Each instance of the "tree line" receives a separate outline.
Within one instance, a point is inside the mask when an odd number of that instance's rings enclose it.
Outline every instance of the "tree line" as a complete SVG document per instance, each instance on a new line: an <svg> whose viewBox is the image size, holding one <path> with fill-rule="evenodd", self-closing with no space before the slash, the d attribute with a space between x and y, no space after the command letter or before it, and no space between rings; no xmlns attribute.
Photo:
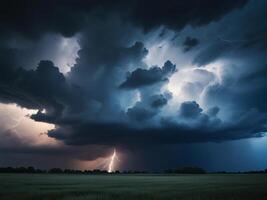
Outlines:
<svg viewBox="0 0 267 200"><path fill-rule="evenodd" d="M0 173L28 173L49 174L111 174L106 170L95 169L93 170L79 170L69 169L53 168L46 170L34 168L35 167L29 166L31 167L0 167ZM120 171L115 171L111 173L113 174L143 174L158 173L163 174L161 173L168 174L204 174L209 173L204 170L204 169L197 167L180 167L178 168L165 170L165 171L158 172L140 171L136 170ZM248 171L242 172L228 172L224 171L212 172L212 174L227 174L231 173L238 174L236 173L258 174L267 173L267 169L263 170Z"/></svg>

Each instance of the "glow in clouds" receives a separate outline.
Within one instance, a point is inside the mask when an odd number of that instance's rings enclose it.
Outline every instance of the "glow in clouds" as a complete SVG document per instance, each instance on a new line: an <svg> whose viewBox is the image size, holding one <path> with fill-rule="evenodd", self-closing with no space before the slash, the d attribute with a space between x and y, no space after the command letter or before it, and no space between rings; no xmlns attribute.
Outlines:
<svg viewBox="0 0 267 200"><path fill-rule="evenodd" d="M50 138L45 134L49 130L53 129L54 125L41 122L37 122L33 120L28 116L37 112L37 110L32 110L20 107L14 104L0 104L0 136L2 137L2 141L0 141L0 146L4 146L13 145L7 142L3 141L3 137L11 137L17 140L21 144L30 146L47 145L57 145L59 142L52 138Z"/></svg>
<svg viewBox="0 0 267 200"><path fill-rule="evenodd" d="M167 106L162 109L162 115L176 115L177 109L172 108L178 108L182 102L189 101L196 101L202 108L207 109L211 107L206 104L205 96L206 94L206 90L211 86L217 83L221 84L221 78L223 75L222 66L226 64L226 61L219 60L208 65L200 67L192 63L193 55L188 53L184 53L182 49L171 42L169 37L160 41L156 41L153 45L152 43L147 44L149 50L149 54L147 56L143 61L149 66L156 65L161 67L165 61L169 60L177 66L178 71L170 77L169 82L162 88L160 92L169 91L171 92L173 98L169 101Z"/></svg>
<svg viewBox="0 0 267 200"><path fill-rule="evenodd" d="M63 38L60 38L59 44L57 47L58 51L57 49L58 56L53 60L55 63L59 68L60 72L64 73L64 74L68 73L73 65L76 64L76 59L78 56L78 52L80 49L80 47L78 43L77 38L73 37L71 38L67 38L61 37Z"/></svg>

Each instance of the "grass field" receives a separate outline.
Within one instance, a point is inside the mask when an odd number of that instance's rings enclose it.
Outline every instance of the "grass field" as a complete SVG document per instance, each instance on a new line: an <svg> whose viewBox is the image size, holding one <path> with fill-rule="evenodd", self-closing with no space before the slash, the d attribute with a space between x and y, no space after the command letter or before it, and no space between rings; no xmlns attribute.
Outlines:
<svg viewBox="0 0 267 200"><path fill-rule="evenodd" d="M249 199L254 200L267 200L267 175L254 174L243 174L207 175L178 175L174 176L158 175L63 175L41 174L0 174L0 200L38 199L47 200L51 199L78 200L92 199L107 200L147 200L164 200L174 199L181 200L245 200Z"/></svg>

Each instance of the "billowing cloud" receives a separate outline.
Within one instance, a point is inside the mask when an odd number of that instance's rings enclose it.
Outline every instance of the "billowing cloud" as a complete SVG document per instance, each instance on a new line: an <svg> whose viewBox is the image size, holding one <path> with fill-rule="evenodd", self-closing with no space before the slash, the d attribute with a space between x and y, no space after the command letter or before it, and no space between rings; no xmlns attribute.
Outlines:
<svg viewBox="0 0 267 200"><path fill-rule="evenodd" d="M169 77L174 73L176 72L176 66L174 65L169 61L167 61L162 68L157 67L153 67L147 70L145 69L141 69L139 68L134 71L127 77L126 81L121 84L120 87L120 88L124 88L133 89L135 88L147 86L162 82L167 82Z"/></svg>
<svg viewBox="0 0 267 200"><path fill-rule="evenodd" d="M141 101L136 102L135 105L127 110L127 114L129 117L130 118L140 122L143 121L150 119L160 112L160 108L161 108L166 105L167 105L168 101L172 97L171 93L167 92L163 93L165 94L155 94L150 96L146 96L146 95L142 97Z"/></svg>
<svg viewBox="0 0 267 200"><path fill-rule="evenodd" d="M161 95L156 95L152 96L152 100L153 99L151 103L151 107L155 108L159 108L166 105L167 104L169 99L172 98L172 94L170 93L168 93L164 95L160 94Z"/></svg>
<svg viewBox="0 0 267 200"><path fill-rule="evenodd" d="M193 102L183 102L181 105L180 110L180 114L182 117L189 118L195 118L199 116L201 114L202 110L199 106L195 101L191 101Z"/></svg>
<svg viewBox="0 0 267 200"><path fill-rule="evenodd" d="M96 10L102 14L106 12L117 12L127 20L142 27L146 30L162 25L166 25L168 27L181 29L188 24L194 25L195 26L207 24L212 21L215 21L219 19L224 15L234 9L242 7L248 0L242 0L234 1L228 0L223 2L212 2L208 0L203 1L200 3L193 0L187 1L172 1L167 3L161 0L153 1L132 0L128 1L116 0L111 2L107 0L85 2L80 0L73 2L69 1L55 2L48 2L44 0L22 2L12 1L1 1L1 34L18 33L28 37L37 37L46 32L58 32L65 36L71 36L83 28L86 21L87 14L95 11ZM150 11L148 12L148 7Z"/></svg>
<svg viewBox="0 0 267 200"><path fill-rule="evenodd" d="M181 122L177 119L169 119L171 118L162 119L160 127L151 126L147 126L143 128L132 126L125 123L87 123L76 125L70 127L66 126L62 126L58 129L53 130L49 132L49 136L62 140L67 144L78 145L91 144L109 144L115 146L125 147L125 145L130 146L141 146L149 142L151 145L160 144L173 144L189 142L203 142L212 141L217 142L240 139L250 137L262 137L266 128L264 124L266 116L261 115L256 111L251 110L234 123L222 123L218 118L212 119L203 113L191 123L192 122ZM108 131L109 137L105 136ZM251 116L254 119L251 121Z"/></svg>
<svg viewBox="0 0 267 200"><path fill-rule="evenodd" d="M69 85L66 81L64 75L60 73L57 67L55 67L51 61L41 61L38 66L36 70L25 70L21 68L14 69L10 72L8 68L3 74L0 74L4 76L7 71L10 78L7 80L4 78L1 79L1 93L0 97L2 102L11 103L16 103L21 106L32 109L36 109L41 110L36 115L32 115L32 118L39 121L55 122L58 117L62 117L63 111L67 109L71 110L80 109L83 105L83 98L81 97L79 102L76 101L75 95L79 94L79 88ZM46 114L42 114L43 109Z"/></svg>
<svg viewBox="0 0 267 200"><path fill-rule="evenodd" d="M138 147L140 152L146 148L164 145L198 142L219 142L246 138L263 137L266 131L267 109L266 103L267 97L264 92L267 88L266 77L266 23L264 22L266 2L262 0L258 1L237 0L215 1L206 0L199 2L194 0L182 1L143 1L139 0L121 1L75 1L49 2L41 0L24 2L6 1L1 2L0 11L0 102L6 104L14 103L20 107L35 110L28 114L31 120L53 124L54 128L46 133L49 138L61 142L49 150L49 145L34 146L25 144L19 134L11 130L0 131L2 142L0 148L8 152L38 152L43 155L62 155L67 152L71 155L71 159L92 160L108 155L108 151L113 147L127 149ZM65 66L56 66L61 63L65 64L70 61L55 50L63 40L71 39L75 50L65 53L72 56L68 70L62 70ZM44 51L38 49L39 45L44 46ZM56 43L50 38L56 37ZM16 146L12 148L12 140Z"/></svg>

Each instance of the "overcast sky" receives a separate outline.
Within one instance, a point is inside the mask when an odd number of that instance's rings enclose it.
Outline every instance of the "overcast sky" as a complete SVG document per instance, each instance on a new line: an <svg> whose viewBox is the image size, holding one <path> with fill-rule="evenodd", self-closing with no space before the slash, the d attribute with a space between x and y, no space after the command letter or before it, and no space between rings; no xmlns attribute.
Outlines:
<svg viewBox="0 0 267 200"><path fill-rule="evenodd" d="M267 168L267 140L265 136L267 127L267 65L266 61L267 45L267 2L263 0L226 0L222 1L206 0L172 0L168 1L154 0L141 0L59 1L31 0L20 1L10 0L0 2L0 162L0 166L32 166L43 168L55 167L89 169L97 168L106 169L109 158L116 148L118 158L115 164L116 169L162 170L179 166L199 166L211 171L223 170L234 171Z"/></svg>

